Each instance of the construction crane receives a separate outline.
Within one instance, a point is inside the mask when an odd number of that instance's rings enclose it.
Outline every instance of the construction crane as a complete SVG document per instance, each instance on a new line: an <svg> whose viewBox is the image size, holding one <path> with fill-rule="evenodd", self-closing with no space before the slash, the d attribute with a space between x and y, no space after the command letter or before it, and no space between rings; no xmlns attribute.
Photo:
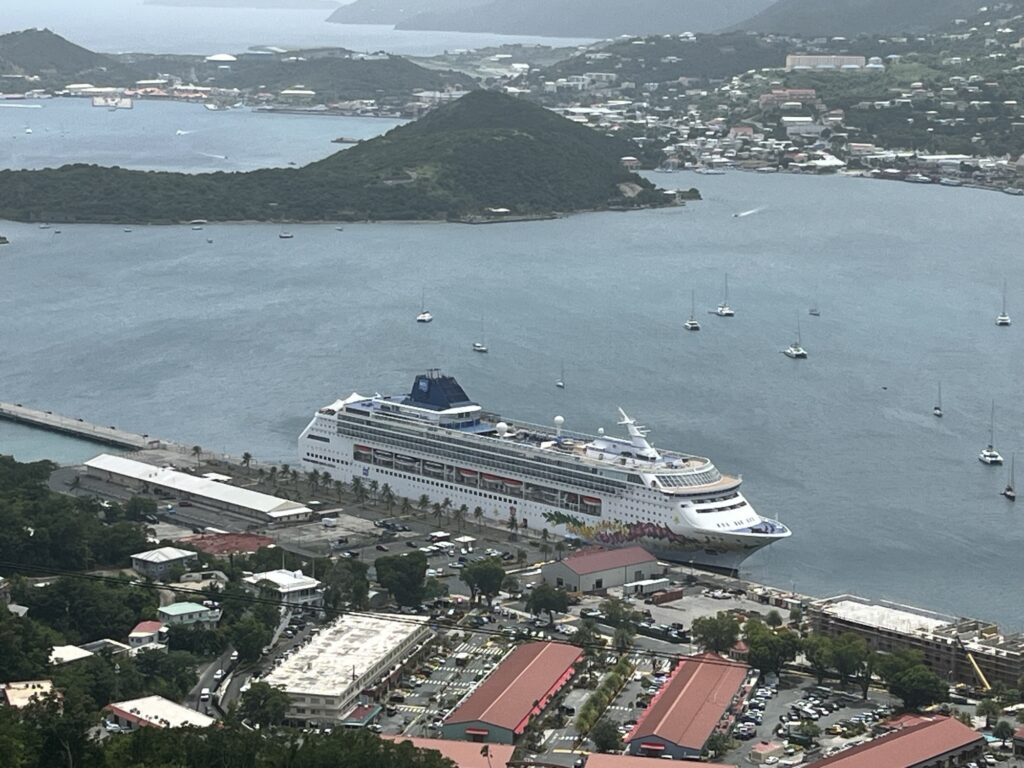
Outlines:
<svg viewBox="0 0 1024 768"><path fill-rule="evenodd" d="M960 649L962 650L970 664L980 685L980 690L987 694L992 691L992 687L972 654L967 648L959 636L956 639Z"/></svg>

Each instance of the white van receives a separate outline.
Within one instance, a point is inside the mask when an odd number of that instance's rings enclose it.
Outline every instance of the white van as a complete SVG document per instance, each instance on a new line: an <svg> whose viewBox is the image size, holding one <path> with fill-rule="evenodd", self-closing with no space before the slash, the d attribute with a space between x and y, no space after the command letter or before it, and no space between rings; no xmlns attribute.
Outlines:
<svg viewBox="0 0 1024 768"><path fill-rule="evenodd" d="M201 688L200 698L199 696L201 702L208 702L211 696L211 692L209 688Z"/></svg>

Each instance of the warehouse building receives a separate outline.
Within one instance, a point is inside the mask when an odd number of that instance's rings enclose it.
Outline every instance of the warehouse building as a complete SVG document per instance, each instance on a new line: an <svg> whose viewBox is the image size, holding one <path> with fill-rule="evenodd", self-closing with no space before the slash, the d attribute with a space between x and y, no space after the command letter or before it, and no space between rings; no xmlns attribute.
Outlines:
<svg viewBox="0 0 1024 768"><path fill-rule="evenodd" d="M573 592L598 592L630 583L648 580L663 571L655 557L638 545L626 548L593 550L577 552L559 561L543 566L542 572L545 583Z"/></svg>
<svg viewBox="0 0 1024 768"><path fill-rule="evenodd" d="M582 650L574 646L559 643L535 642L519 646L466 698L447 717L442 727L442 737L446 739L503 744L513 744L534 717L542 713L550 701L574 674L575 666L582 656Z"/></svg>
<svg viewBox="0 0 1024 768"><path fill-rule="evenodd" d="M102 454L85 463L87 476L106 482L118 484L138 493L162 495L191 503L196 503L213 510L220 510L246 516L262 523L281 523L305 521L311 517L311 511L308 507L292 501L227 484L221 476L199 477L167 467L162 467L108 454Z"/></svg>
<svg viewBox="0 0 1024 768"><path fill-rule="evenodd" d="M450 760L459 768L506 768L513 760L514 746L494 744L482 748L471 743L439 739L384 735L382 738L398 743L407 742L417 749L432 750L440 752L442 756Z"/></svg>
<svg viewBox="0 0 1024 768"><path fill-rule="evenodd" d="M626 739L629 755L670 759L696 759L715 730L727 730L733 721L733 714L741 708L744 692L749 689L751 671L746 665L726 660L714 654L707 653L696 656L684 658L652 701Z"/></svg>
<svg viewBox="0 0 1024 768"><path fill-rule="evenodd" d="M108 720L130 731L141 727L174 728L188 727L205 728L215 724L215 719L159 696L155 695L137 699L112 703L107 706Z"/></svg>
<svg viewBox="0 0 1024 768"><path fill-rule="evenodd" d="M364 691L374 688L381 679L391 679L396 671L433 637L425 617L380 615L348 615L325 627L305 645L299 647L263 678L264 682L283 689L289 696L288 720L298 723L336 724L342 722Z"/></svg>
<svg viewBox="0 0 1024 768"><path fill-rule="evenodd" d="M807 617L814 631L831 636L852 633L864 638L873 650L884 653L891 653L902 650L916 650L922 654L924 663L943 680L970 685L995 685L999 683L1015 689L1024 673L1024 636L1017 634L1004 635L995 624L974 619L963 619L881 601L877 602L851 595L841 595L810 603L807 607ZM968 656L969 651L985 678L985 683L980 681Z"/></svg>
<svg viewBox="0 0 1024 768"><path fill-rule="evenodd" d="M986 742L983 736L954 718L941 716L915 716L904 716L897 722L896 731L844 751L816 763L814 768L880 768L944 768L964 765L979 758L984 750Z"/></svg>

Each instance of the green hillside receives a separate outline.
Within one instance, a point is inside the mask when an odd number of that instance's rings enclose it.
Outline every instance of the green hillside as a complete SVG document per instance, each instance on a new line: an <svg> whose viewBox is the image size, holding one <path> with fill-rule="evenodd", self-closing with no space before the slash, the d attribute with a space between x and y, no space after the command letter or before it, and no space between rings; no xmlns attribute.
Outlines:
<svg viewBox="0 0 1024 768"><path fill-rule="evenodd" d="M493 207L509 208L514 214L542 214L626 206L661 205L665 196L649 182L621 167L620 158L631 150L627 144L572 123L540 107L493 92L477 91L414 122L300 169L269 169L246 173L179 174L77 165L38 171L0 171L0 219L107 222L173 222L201 218L211 220L334 220L458 218L478 215Z"/></svg>
<svg viewBox="0 0 1024 768"><path fill-rule="evenodd" d="M853 36L861 34L891 34L923 32L947 26L954 18L967 18L975 15L983 4L977 0L779 0L773 5L735 27L740 29L808 37L827 36Z"/></svg>
<svg viewBox="0 0 1024 768"><path fill-rule="evenodd" d="M114 61L111 57L93 52L72 43L48 30L40 29L31 29L0 35L0 72L7 74L34 74L48 72L70 75L89 72L99 72L113 65Z"/></svg>

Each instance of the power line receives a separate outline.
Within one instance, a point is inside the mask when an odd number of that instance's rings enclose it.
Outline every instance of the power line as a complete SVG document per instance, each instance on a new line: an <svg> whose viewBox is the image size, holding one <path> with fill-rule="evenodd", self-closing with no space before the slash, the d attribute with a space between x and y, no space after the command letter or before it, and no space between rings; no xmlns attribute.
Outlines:
<svg viewBox="0 0 1024 768"><path fill-rule="evenodd" d="M177 593L199 596L210 600L209 593L200 588L185 587L151 580L130 579L79 572L44 566L0 560L0 567L17 571L29 570L64 578L124 586L126 581L132 586L157 591L164 589ZM297 606L286 601L243 592L227 596L232 600L255 605L270 605L275 607L322 613L335 620L347 616L368 617L393 623L418 627L422 626L422 618L395 614L385 614L359 610L346 610L324 607ZM715 656L711 657L644 649L632 646L627 653L639 653L653 659L665 659L673 662L688 659L714 665L734 666L738 663ZM481 627L470 627L438 620L437 624L447 629L484 637L515 641L515 638L500 630ZM546 642L580 648L584 650L606 651L613 650L602 643L575 643L570 640L550 638ZM209 590L216 593L221 590Z"/></svg>

